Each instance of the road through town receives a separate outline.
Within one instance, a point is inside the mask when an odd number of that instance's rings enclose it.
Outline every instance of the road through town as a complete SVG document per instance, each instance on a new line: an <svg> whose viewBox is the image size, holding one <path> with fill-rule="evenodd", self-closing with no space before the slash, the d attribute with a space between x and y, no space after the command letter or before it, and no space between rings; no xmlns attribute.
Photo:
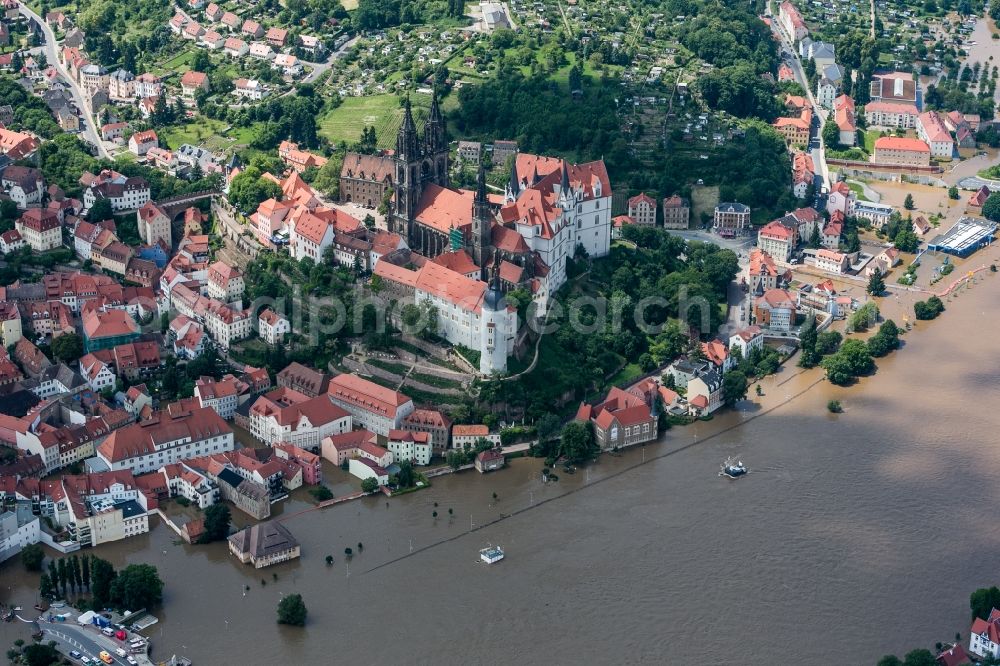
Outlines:
<svg viewBox="0 0 1000 666"><path fill-rule="evenodd" d="M48 63L55 68L68 85L75 103L83 118L84 124L84 129L81 133L85 140L96 146L100 157L106 159L112 159L101 141L100 135L89 106L78 84L69 73L60 59L54 33L43 19L22 2L19 7L22 14L39 25L44 38L43 48Z"/></svg>

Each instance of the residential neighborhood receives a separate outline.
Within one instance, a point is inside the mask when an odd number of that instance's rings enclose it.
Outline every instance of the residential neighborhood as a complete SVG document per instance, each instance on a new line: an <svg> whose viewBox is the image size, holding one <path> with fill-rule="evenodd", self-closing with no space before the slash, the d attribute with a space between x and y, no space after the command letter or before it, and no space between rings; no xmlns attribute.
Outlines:
<svg viewBox="0 0 1000 666"><path fill-rule="evenodd" d="M5 0L0 19L0 562L0 628L11 664L126 664L392 662L876 663L880 666L977 665L1000 659L1000 591L986 586L972 593L969 634L938 630L980 580L997 535L967 507L970 482L995 477L992 342L1000 198L997 43L1000 9L980 3L788 0L773 3L373 0L47 4ZM706 629L712 600L737 596L742 610ZM607 638L609 612L634 638ZM444 625L468 638L449 646L435 637ZM455 614L470 589L489 603ZM874 630L878 618L907 614L891 632ZM801 618L822 616L827 630L810 631ZM816 580L829 583L817 615ZM939 537L960 529L965 545Z"/></svg>

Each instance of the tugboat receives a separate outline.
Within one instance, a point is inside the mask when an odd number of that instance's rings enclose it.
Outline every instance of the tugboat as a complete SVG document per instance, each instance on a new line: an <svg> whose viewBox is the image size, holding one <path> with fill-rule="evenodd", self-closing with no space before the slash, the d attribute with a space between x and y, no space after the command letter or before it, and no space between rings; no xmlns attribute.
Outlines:
<svg viewBox="0 0 1000 666"><path fill-rule="evenodd" d="M735 461L735 459L731 457L722 464L719 475L734 479L738 478L748 473L748 468L744 465L742 461Z"/></svg>
<svg viewBox="0 0 1000 666"><path fill-rule="evenodd" d="M481 550L480 551L480 556L482 561L488 564L493 564L503 559L505 555L504 552L500 546L489 546Z"/></svg>

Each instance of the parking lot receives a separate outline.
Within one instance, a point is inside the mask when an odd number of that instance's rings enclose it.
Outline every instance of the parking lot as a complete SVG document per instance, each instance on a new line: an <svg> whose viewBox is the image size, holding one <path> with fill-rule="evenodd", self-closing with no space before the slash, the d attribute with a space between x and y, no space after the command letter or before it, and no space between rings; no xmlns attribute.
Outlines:
<svg viewBox="0 0 1000 666"><path fill-rule="evenodd" d="M61 615L66 618L62 621L49 621L50 616L54 619L58 616L54 613L47 613L38 618L38 625L47 640L55 641L57 649L76 663L87 664L96 664L109 663L124 666L151 666L153 662L145 654L145 648L129 655L129 643L137 638L146 640L137 634L127 631L125 640L118 640L113 632L111 636L106 635L94 624L82 625L76 622L76 613L72 611ZM101 662L100 653L105 652L110 656L111 662ZM119 650L126 653L123 657Z"/></svg>

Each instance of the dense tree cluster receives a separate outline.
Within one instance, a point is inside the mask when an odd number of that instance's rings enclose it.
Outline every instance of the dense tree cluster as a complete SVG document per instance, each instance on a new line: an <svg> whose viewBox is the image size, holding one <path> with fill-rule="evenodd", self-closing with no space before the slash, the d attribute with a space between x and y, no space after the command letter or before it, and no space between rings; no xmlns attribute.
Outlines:
<svg viewBox="0 0 1000 666"><path fill-rule="evenodd" d="M943 79L936 84L929 84L923 100L927 109L940 110L956 110L966 114L978 114L985 118L992 118L995 110L995 103L992 92L992 87L987 86L990 92L988 96L971 92L966 89L958 82L947 79Z"/></svg>
<svg viewBox="0 0 1000 666"><path fill-rule="evenodd" d="M77 23L86 34L85 49L90 56L103 65L110 68L120 66L137 73L145 70L145 65L151 65L157 53L172 43L172 36L167 24L173 13L172 3L167 0L137 0L126 3L120 3L113 0L95 0L83 6L77 16Z"/></svg>
<svg viewBox="0 0 1000 666"><path fill-rule="evenodd" d="M925 301L919 301L914 304L914 312L916 320L930 320L935 318L945 309L943 303L938 296L932 296Z"/></svg>
<svg viewBox="0 0 1000 666"><path fill-rule="evenodd" d="M771 121L779 115L781 106L775 95L776 91L774 83L761 77L748 62L712 70L700 78L696 84L705 102L712 108L724 111L741 118L755 117Z"/></svg>
<svg viewBox="0 0 1000 666"><path fill-rule="evenodd" d="M218 174L192 181L181 180L154 168L128 161L115 161L99 160L91 155L85 144L75 135L63 133L56 136L53 140L42 143L38 151L38 162L47 183L58 184L69 196L79 196L81 192L79 181L80 175L85 172L96 173L102 169L113 169L127 176L141 176L150 183L151 197L156 200L180 194L205 190L215 189L221 185Z"/></svg>
<svg viewBox="0 0 1000 666"><path fill-rule="evenodd" d="M50 139L62 133L45 103L40 98L30 94L10 76L5 74L0 77L0 99L4 100L4 104L10 104L14 111L14 122L10 124L9 129L16 130L26 130L36 133L43 138Z"/></svg>
<svg viewBox="0 0 1000 666"><path fill-rule="evenodd" d="M1000 193L992 193L987 199L982 208L982 213L984 217L992 221L1000 221Z"/></svg>
<svg viewBox="0 0 1000 666"><path fill-rule="evenodd" d="M215 541L221 541L228 538L230 529L231 514L228 506L222 503L216 503L206 508L204 514L204 532L200 539L200 543L209 543Z"/></svg>
<svg viewBox="0 0 1000 666"><path fill-rule="evenodd" d="M610 169L627 168L628 154L616 114L618 90L610 85L584 86L582 100L570 101L560 86L545 76L524 77L517 69L504 67L495 78L478 85L462 87L458 93L460 104L452 119L460 135L481 135L518 140L521 150L543 154L576 153L580 159L599 159L604 156ZM498 104L496 100L505 100L504 104Z"/></svg>
<svg viewBox="0 0 1000 666"><path fill-rule="evenodd" d="M739 65L747 65L757 74L775 71L778 63L777 47L771 31L754 12L752 4L737 3L705 2L704 6L688 13L694 14L693 20L686 21L681 36L681 43L703 60L721 69Z"/></svg>
<svg viewBox="0 0 1000 666"><path fill-rule="evenodd" d="M876 334L869 338L867 342L868 350L872 357L878 358L886 355L899 347L899 329L893 320L889 319L882 324Z"/></svg>
<svg viewBox="0 0 1000 666"><path fill-rule="evenodd" d="M481 401L523 407L531 417L537 417L550 411L552 406L604 388L608 378L630 362L648 370L669 361L688 347L690 326L706 333L717 328L722 320L721 307L728 285L738 271L737 255L714 245L684 241L657 228L626 226L625 237L638 244L635 249L615 245L608 257L591 262L588 285L597 286L602 305L577 300L568 288L561 295L559 312L553 312L547 321L552 330L541 339L543 361L537 370L515 382L488 382L481 387Z"/></svg>
<svg viewBox="0 0 1000 666"><path fill-rule="evenodd" d="M228 198L231 203L246 214L251 214L258 208L259 204L270 198L280 199L282 195L280 186L272 180L264 178L261 170L251 165L238 174L230 183Z"/></svg>
<svg viewBox="0 0 1000 666"><path fill-rule="evenodd" d="M129 565L117 573L111 563L94 555L74 555L49 561L47 570L40 578L40 596L51 599L65 598L71 593L83 593L85 588L91 593L93 607L103 608L109 605L129 609L150 608L161 603L163 584L155 566L147 564Z"/></svg>
<svg viewBox="0 0 1000 666"><path fill-rule="evenodd" d="M830 382L839 385L845 385L851 383L856 377L870 373L874 368L872 357L865 342L858 339L850 339L845 341L837 352L823 359L821 365L825 369Z"/></svg>
<svg viewBox="0 0 1000 666"><path fill-rule="evenodd" d="M462 16L465 3L454 0L359 0L354 20L357 27L368 30L384 28L404 24L415 24L424 23L430 20L447 16L456 17Z"/></svg>

